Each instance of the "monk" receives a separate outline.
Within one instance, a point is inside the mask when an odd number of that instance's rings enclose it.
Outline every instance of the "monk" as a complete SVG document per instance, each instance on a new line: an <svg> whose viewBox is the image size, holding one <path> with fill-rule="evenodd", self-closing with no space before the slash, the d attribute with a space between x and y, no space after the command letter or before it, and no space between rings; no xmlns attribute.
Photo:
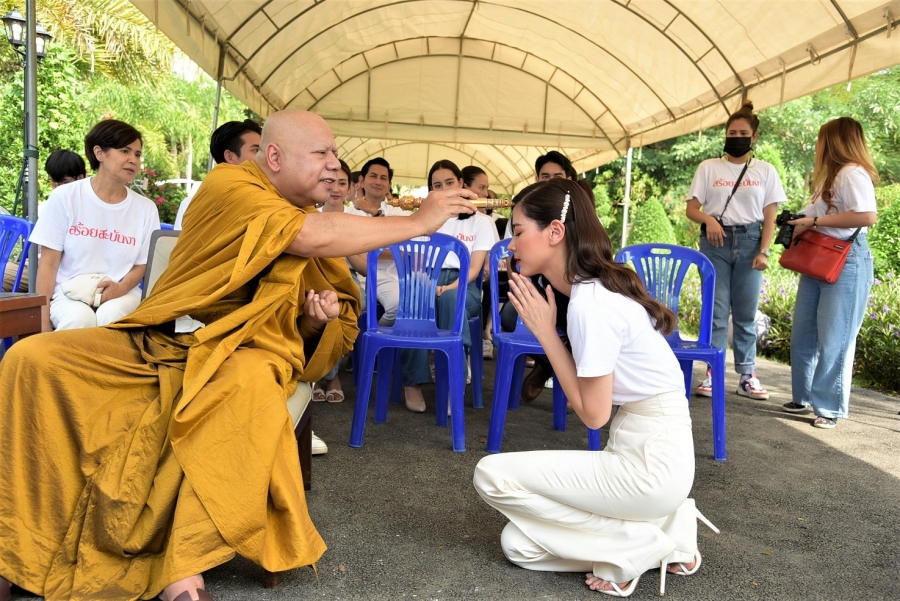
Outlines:
<svg viewBox="0 0 900 601"><path fill-rule="evenodd" d="M162 599L166 601L208 600L201 573L240 554L273 572L314 564L326 548L308 516L295 440L286 403L298 380L315 382L352 346L357 332L358 293L342 257L436 231L450 216L474 210L469 191L432 194L412 217L384 217L376 229L368 219L340 213L318 213L313 206L327 200L339 168L333 134L324 120L310 113L284 110L268 118L256 159L238 166L220 165L210 172L193 199L198 209L187 215L184 231L151 295L131 315L108 327L41 334L16 343L0 364L0 427L5 435L0 450L0 601L9 599L11 582L51 601ZM192 333L175 333L175 318L188 314L208 325Z"/></svg>

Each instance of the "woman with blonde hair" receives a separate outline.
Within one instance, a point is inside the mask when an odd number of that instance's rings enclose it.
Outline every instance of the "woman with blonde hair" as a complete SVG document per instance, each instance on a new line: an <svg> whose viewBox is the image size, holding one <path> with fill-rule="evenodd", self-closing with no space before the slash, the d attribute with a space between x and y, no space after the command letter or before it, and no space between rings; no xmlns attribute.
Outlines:
<svg viewBox="0 0 900 601"><path fill-rule="evenodd" d="M811 406L815 414L813 426L826 429L835 428L837 419L847 417L856 341L865 313L869 291L874 279L872 254L866 241L866 229L877 221L877 210L874 189L877 173L867 147L862 127L855 119L842 117L822 125L818 136L812 185L815 191L811 202L801 212L806 216L788 223L795 225L794 237L811 228L838 239L854 241L846 262L835 284L800 275L791 333L791 364L793 400L782 406L789 413L805 413Z"/></svg>

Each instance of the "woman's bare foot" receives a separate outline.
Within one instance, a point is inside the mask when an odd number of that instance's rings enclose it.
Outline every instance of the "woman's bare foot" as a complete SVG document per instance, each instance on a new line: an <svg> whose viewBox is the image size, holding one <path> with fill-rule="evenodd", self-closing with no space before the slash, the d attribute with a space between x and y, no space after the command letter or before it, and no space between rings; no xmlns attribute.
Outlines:
<svg viewBox="0 0 900 601"><path fill-rule="evenodd" d="M672 563L668 564L666 569L668 573L676 574L683 571L688 572L694 569L697 563L697 560L695 556L694 560L688 563Z"/></svg>
<svg viewBox="0 0 900 601"><path fill-rule="evenodd" d="M586 579L585 583L591 590L598 591L614 591L613 585L611 582L604 580L591 573L585 574ZM627 581L622 583L617 583L616 586L623 591L630 585L631 581Z"/></svg>
<svg viewBox="0 0 900 601"><path fill-rule="evenodd" d="M160 597L164 601L172 601L184 592L188 592L193 601L197 601L199 598L197 594L197 589L205 589L205 584L202 575L196 575L178 581L166 587Z"/></svg>
<svg viewBox="0 0 900 601"><path fill-rule="evenodd" d="M8 601L11 596L11 582L3 577L0 577L0 601Z"/></svg>
<svg viewBox="0 0 900 601"><path fill-rule="evenodd" d="M405 386L404 388L405 402L406 408L412 412L423 413L426 409L424 398L420 386Z"/></svg>

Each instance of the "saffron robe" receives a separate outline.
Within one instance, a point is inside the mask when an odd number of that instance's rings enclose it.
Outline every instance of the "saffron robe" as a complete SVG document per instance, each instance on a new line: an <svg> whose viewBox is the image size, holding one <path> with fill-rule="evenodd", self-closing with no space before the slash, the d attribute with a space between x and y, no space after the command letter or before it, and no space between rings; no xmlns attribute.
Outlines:
<svg viewBox="0 0 900 601"><path fill-rule="evenodd" d="M313 564L327 548L308 516L295 438L285 401L299 381L317 381L351 348L358 332L359 294L343 259L312 259L283 254L303 226L308 209L297 208L282 197L253 161L240 166L220 165L210 172L195 196L168 266L149 296L134 313L108 327L41 334L16 343L0 364L0 427L5 434L0 450L0 468L5 476L0 491L0 574L23 588L54 600L152 599L173 582L228 561L237 552L273 572ZM335 289L340 300L341 314L319 334L299 321L307 290ZM208 325L192 334L174 334L174 320L186 313Z"/></svg>

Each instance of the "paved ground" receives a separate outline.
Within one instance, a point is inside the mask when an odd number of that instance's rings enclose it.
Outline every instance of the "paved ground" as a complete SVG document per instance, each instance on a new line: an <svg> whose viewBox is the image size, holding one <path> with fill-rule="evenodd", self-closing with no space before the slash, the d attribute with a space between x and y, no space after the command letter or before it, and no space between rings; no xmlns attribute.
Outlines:
<svg viewBox="0 0 900 601"><path fill-rule="evenodd" d="M667 598L701 600L900 599L900 399L854 388L850 416L831 431L811 428L811 417L786 414L777 409L790 398L790 370L785 366L760 360L759 373L773 397L768 401L752 401L733 394L737 377L729 373L727 408L728 461L713 462L709 402L695 397L692 407L698 469L692 494L700 508L723 532L719 536L700 526L700 547L705 561L695 577L668 577ZM239 558L206 574L209 591L217 601L293 599L425 600L436 599L598 599L577 574L532 573L507 563L499 549L499 536L506 520L480 501L471 484L474 466L482 456L491 411L466 408L467 453L451 452L449 431L434 426L433 387L425 393L431 413L414 414L392 405L387 424L373 425L370 416L362 449L346 447L354 397L350 373L340 372L349 401L339 404L318 403L314 408L314 430L329 443L329 453L313 459L313 489L309 495L310 514L329 546L315 573L309 568L284 573L279 590L261 589L262 570ZM550 394L547 390L538 400L509 415L503 451L586 448L586 431L572 414L565 433L551 429ZM632 599L656 598L659 582L657 570L644 576ZM486 363L486 404L493 390L493 360Z"/></svg>

